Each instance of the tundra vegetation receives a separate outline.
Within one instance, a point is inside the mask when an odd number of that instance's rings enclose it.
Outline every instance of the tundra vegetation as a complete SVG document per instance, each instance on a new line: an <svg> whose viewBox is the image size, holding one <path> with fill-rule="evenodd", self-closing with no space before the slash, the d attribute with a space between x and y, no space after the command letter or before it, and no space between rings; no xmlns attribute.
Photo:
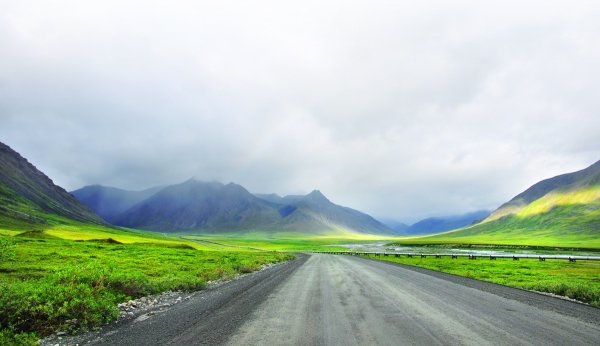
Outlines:
<svg viewBox="0 0 600 346"><path fill-rule="evenodd" d="M229 248L225 251L193 242L134 232L126 232L94 226L87 227L64 226L51 228L47 231L37 230L18 233L4 230L0 236L0 344L5 345L15 344L20 345L36 344L39 338L56 331L74 332L95 328L118 318L117 304L137 297L173 290L193 291L205 288L208 282L258 270L264 265L294 258L291 254L236 248Z"/></svg>

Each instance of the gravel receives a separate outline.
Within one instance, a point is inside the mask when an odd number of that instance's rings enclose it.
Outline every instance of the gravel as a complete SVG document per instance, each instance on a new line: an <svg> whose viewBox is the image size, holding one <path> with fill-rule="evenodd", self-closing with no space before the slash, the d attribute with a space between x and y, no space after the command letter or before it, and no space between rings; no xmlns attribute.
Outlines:
<svg viewBox="0 0 600 346"><path fill-rule="evenodd" d="M40 346L78 346L88 343L97 339L103 334L107 326L120 325L130 322L140 322L166 311L176 305L189 300L206 290L192 292L176 291L167 291L159 294L146 296L118 304L117 307L120 313L118 319L110 324L102 326L96 330L69 336L66 331L58 331L51 335L40 340ZM207 289L214 289L222 285L249 275L256 274L254 273L237 274L235 276L207 282ZM281 264L280 263L262 265L258 272L268 269Z"/></svg>

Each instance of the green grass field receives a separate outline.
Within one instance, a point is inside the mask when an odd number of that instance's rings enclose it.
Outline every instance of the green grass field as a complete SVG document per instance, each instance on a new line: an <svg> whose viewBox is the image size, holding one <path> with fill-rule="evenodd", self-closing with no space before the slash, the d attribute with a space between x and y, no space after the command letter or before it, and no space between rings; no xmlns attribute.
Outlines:
<svg viewBox="0 0 600 346"><path fill-rule="evenodd" d="M536 259L522 259L518 261L499 258L493 261L485 258L473 260L463 257L452 259L444 257L438 259L431 257L424 258L418 257L380 257L368 256L371 258L425 268L518 288L551 293L572 298L595 306L600 307L600 261L578 261L574 263L563 260L548 260L541 262Z"/></svg>
<svg viewBox="0 0 600 346"><path fill-rule="evenodd" d="M244 232L246 233L201 234L181 234L182 238L188 240L212 241L218 243L238 246L242 248L246 247L265 250L290 251L316 251L339 250L345 250L344 244L362 244L372 242L391 242L393 238L387 237L349 233L330 235L317 235L305 233L267 232Z"/></svg>
<svg viewBox="0 0 600 346"><path fill-rule="evenodd" d="M237 274L255 271L265 264L291 259L294 255L269 251L229 248L225 251L191 241L138 232L127 232L90 226L78 230L74 225L49 228L45 231L29 231L25 233L0 236L0 278L0 344L32 344L40 337L57 330L73 332L96 327L118 317L117 304L129 299L170 290L195 290L204 288L208 281L231 277Z"/></svg>

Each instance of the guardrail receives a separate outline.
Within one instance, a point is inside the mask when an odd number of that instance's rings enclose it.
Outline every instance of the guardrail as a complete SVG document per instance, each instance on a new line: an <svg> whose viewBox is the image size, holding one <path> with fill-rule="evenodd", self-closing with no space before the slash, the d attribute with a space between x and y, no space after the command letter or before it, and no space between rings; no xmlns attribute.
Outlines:
<svg viewBox="0 0 600 346"><path fill-rule="evenodd" d="M372 255L376 257L387 257L389 256L400 257L404 256L409 258L416 257L424 258L431 257L437 258L448 257L452 259L456 259L459 257L467 257L471 260L482 259L496 260L498 258L512 258L513 260L526 259L537 259L540 261L544 261L548 259L568 260L570 262L575 262L578 260L600 261L600 256L585 256L563 255L552 255L540 254L536 255L522 254L470 254L434 253L409 253L387 252L367 252L345 251L313 251L313 253L318 253L338 255L344 255L363 256Z"/></svg>

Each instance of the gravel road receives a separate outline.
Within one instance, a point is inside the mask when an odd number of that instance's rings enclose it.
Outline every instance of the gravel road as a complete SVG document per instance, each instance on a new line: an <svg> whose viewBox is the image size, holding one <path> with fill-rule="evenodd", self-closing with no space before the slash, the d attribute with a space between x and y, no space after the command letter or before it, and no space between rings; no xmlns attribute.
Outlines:
<svg viewBox="0 0 600 346"><path fill-rule="evenodd" d="M109 328L89 343L99 345L394 345L600 345L600 309L534 293L435 272L350 256L310 255L228 283L196 295L191 299L146 319L129 322Z"/></svg>

